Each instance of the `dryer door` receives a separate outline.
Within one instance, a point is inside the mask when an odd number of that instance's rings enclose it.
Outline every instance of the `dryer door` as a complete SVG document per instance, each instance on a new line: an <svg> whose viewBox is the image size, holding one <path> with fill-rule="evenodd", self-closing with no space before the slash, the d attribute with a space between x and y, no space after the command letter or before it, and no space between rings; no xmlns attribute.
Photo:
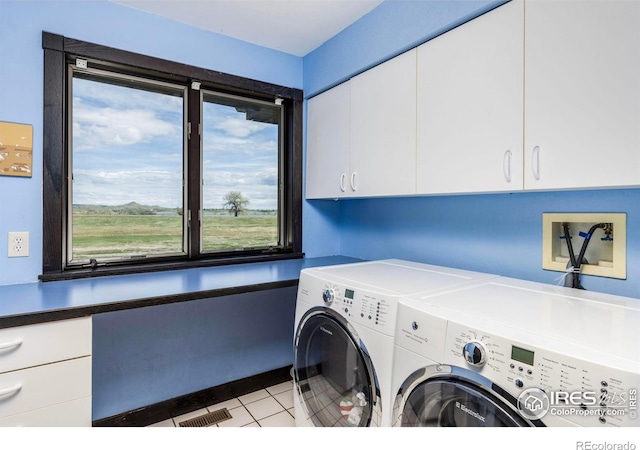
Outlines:
<svg viewBox="0 0 640 450"><path fill-rule="evenodd" d="M507 393L482 376L468 370L444 365L434 368L425 368L412 374L403 385L397 398L394 410L399 420L394 426L411 427L513 427L543 425L528 421L511 405L516 401Z"/></svg>
<svg viewBox="0 0 640 450"><path fill-rule="evenodd" d="M322 427L345 426L350 427L369 426L375 415L373 410L379 407L377 383L370 358L359 338L341 316L326 308L314 308L303 317L296 333L295 350L294 373L299 396L308 417L315 426Z"/></svg>

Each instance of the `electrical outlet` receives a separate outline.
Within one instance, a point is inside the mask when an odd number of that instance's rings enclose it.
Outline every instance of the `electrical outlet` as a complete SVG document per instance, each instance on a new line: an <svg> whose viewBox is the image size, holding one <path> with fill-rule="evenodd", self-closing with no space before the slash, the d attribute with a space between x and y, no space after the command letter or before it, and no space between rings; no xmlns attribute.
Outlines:
<svg viewBox="0 0 640 450"><path fill-rule="evenodd" d="M626 279L626 213L543 213L543 269L564 272L569 268L570 262L567 239L570 239L575 258L579 257L582 247L585 246L585 252L580 263L580 270L582 274L613 278ZM563 224L567 224L570 236L565 236ZM602 228L595 228L596 224L607 224ZM593 236L587 234L593 228Z"/></svg>
<svg viewBox="0 0 640 450"><path fill-rule="evenodd" d="M29 232L8 232L8 257L25 257L29 256Z"/></svg>

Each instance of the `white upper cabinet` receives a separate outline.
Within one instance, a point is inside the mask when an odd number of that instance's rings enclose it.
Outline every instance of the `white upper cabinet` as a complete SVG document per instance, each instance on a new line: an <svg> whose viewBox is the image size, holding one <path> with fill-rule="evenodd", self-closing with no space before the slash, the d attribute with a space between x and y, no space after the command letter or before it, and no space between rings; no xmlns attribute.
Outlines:
<svg viewBox="0 0 640 450"><path fill-rule="evenodd" d="M417 190L419 194L510 191L523 189L522 158L523 124L523 74L524 4L519 1L513 1L421 45L418 50L417 111Z"/></svg>
<svg viewBox="0 0 640 450"><path fill-rule="evenodd" d="M415 178L416 130L416 48L375 67L351 79L351 173L349 179L349 188L354 196L380 196L416 194Z"/></svg>
<svg viewBox="0 0 640 450"><path fill-rule="evenodd" d="M415 194L416 116L416 50L413 49L352 78L348 81L310 99L308 103L308 114L306 180L306 195L307 199L320 198L365 197Z"/></svg>
<svg viewBox="0 0 640 450"><path fill-rule="evenodd" d="M348 81L312 98L308 102L306 173L306 197L311 199L316 198L336 198L349 195L350 188L348 188L350 173L349 169L350 153L350 82Z"/></svg>
<svg viewBox="0 0 640 450"><path fill-rule="evenodd" d="M307 185L307 198L355 197L488 192L640 186L640 1L608 0L513 0L353 78L348 82L309 101Z"/></svg>
<svg viewBox="0 0 640 450"><path fill-rule="evenodd" d="M525 189L583 188L640 185L640 1L549 1L537 0L526 2L525 53Z"/></svg>

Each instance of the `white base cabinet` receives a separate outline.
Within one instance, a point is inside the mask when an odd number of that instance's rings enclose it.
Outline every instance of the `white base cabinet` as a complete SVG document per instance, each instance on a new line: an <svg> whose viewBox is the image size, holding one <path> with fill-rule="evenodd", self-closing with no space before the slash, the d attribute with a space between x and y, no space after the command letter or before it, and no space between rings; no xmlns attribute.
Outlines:
<svg viewBox="0 0 640 450"><path fill-rule="evenodd" d="M0 427L91 427L91 422L92 400L91 396L86 396L78 399L21 413L0 418Z"/></svg>
<svg viewBox="0 0 640 450"><path fill-rule="evenodd" d="M91 426L92 419L91 410L92 369L91 358L92 340L91 317L85 317L76 319L4 329L0 331L0 426Z"/></svg>

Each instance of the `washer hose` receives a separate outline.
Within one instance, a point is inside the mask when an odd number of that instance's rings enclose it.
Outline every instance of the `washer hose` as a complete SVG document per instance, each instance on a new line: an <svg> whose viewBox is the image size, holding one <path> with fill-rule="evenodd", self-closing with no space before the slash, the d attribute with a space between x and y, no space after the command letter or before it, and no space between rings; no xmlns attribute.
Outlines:
<svg viewBox="0 0 640 450"><path fill-rule="evenodd" d="M568 223L563 223L563 229L565 234L565 238L569 252L570 262L573 268L572 277L572 287L578 289L584 289L580 281L580 268L588 245L594 231L599 228L605 228L606 224L602 223L594 224L587 233L580 232L579 235L584 238L583 243L578 258L576 259L569 233Z"/></svg>

